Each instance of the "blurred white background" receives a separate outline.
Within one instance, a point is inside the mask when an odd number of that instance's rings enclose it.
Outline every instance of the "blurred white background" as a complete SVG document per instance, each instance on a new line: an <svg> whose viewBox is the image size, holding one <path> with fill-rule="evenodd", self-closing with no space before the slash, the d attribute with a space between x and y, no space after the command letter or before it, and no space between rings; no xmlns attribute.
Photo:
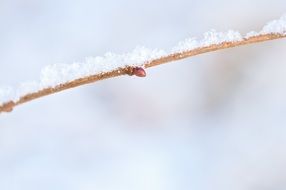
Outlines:
<svg viewBox="0 0 286 190"><path fill-rule="evenodd" d="M40 99L16 108L11 114L0 114L0 190L45 190L51 189L88 190L92 189L103 190L172 190L176 189L185 190L193 189L200 190L239 190L243 189L260 190L279 190L286 189L286 88L285 39L220 51L149 69L146 78L124 77L103 81ZM0 0L0 86L15 85L21 82L38 79L41 68L46 65L57 63L70 63L83 60L87 56L102 55L106 52L124 53L130 51L139 44L151 48L170 48L185 37L198 36L213 28L222 31L233 29L245 33L252 30L259 30L266 22L280 17L285 12L286 0L242 0L238 1L216 0L163 0L153 1L111 0L101 1L83 0L79 1L63 0Z"/></svg>

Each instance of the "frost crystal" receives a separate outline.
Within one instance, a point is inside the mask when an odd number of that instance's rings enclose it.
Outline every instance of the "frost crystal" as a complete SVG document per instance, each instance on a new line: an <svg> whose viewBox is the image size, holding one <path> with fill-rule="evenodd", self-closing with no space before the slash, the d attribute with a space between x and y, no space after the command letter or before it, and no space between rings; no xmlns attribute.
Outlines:
<svg viewBox="0 0 286 190"><path fill-rule="evenodd" d="M275 20L274 20L266 24L260 32L258 32L252 31L246 34L245 38L249 38L261 35L270 34L277 34L286 35L286 15L285 15L280 18L281 19Z"/></svg>
<svg viewBox="0 0 286 190"><path fill-rule="evenodd" d="M230 30L229 31L225 33L221 32L217 32L214 30L209 31L211 32L206 32L204 35L204 37L200 44L200 45L204 47L207 46L218 44L220 44L224 42L234 42L241 41L243 39L240 33L236 31Z"/></svg>
<svg viewBox="0 0 286 190"><path fill-rule="evenodd" d="M196 38L187 38L189 39L185 39L184 41L179 42L177 46L176 46L172 49L172 53L181 52L192 50L198 48L200 45L198 41L197 42Z"/></svg>
<svg viewBox="0 0 286 190"><path fill-rule="evenodd" d="M3 103L4 103L11 100L11 98L13 98L15 96L13 92L13 88L11 87L2 87L0 90L0 106L2 102Z"/></svg>
<svg viewBox="0 0 286 190"><path fill-rule="evenodd" d="M259 33L255 31L250 31L252 32L248 32L245 37L246 39L260 35Z"/></svg>
<svg viewBox="0 0 286 190"><path fill-rule="evenodd" d="M286 15L283 16L279 19L278 20L274 20L270 22L266 25L265 25L260 33L261 34L271 34L269 33L278 34L286 34Z"/></svg>
<svg viewBox="0 0 286 190"><path fill-rule="evenodd" d="M189 38L183 41L178 43L178 45L173 48L171 52L174 53L176 53L188 51L198 48L207 47L207 46L220 44L226 42L235 42L240 41L243 39L240 33L236 31L230 30L227 32L216 32L215 30L211 30L211 31L204 33L204 36L202 40L198 41L194 38Z"/></svg>

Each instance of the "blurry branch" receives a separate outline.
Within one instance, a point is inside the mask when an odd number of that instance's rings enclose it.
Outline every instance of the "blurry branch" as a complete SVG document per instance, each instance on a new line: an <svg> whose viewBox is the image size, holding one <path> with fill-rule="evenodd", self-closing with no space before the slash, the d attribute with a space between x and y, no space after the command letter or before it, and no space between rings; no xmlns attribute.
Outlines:
<svg viewBox="0 0 286 190"><path fill-rule="evenodd" d="M12 111L14 107L27 102L49 95L62 91L72 88L102 80L110 78L117 77L121 75L132 75L132 67L121 68L108 72L81 78L58 85L52 88L48 88L40 90L40 91L24 95L19 100L15 101L9 101L1 105L0 106L0 112L8 112ZM225 42L220 44L212 45L205 47L198 48L188 51L177 53L171 54L157 59L151 60L145 63L142 67L147 68L156 66L178 60L183 59L197 55L205 53L239 46L273 40L286 37L286 35L278 34L265 34L263 35L255 36L248 38L244 38L243 40L235 42Z"/></svg>

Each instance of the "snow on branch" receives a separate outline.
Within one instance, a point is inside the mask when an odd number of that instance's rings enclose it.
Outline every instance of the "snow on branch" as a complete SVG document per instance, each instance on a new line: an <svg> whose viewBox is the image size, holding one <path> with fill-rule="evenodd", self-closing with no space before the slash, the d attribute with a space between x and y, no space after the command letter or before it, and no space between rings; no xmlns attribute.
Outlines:
<svg viewBox="0 0 286 190"><path fill-rule="evenodd" d="M216 32L214 29L204 34L202 39L190 38L178 43L179 44L170 50L163 50L157 49L151 50L144 47L137 47L131 53L121 54L107 53L102 57L88 57L82 62L70 64L59 64L49 65L42 69L39 81L26 82L21 84L16 88L8 87L0 88L0 112L11 112L15 106L28 102L35 99L61 91L97 81L122 75L127 75L145 76L145 72L142 68L147 68L177 60L182 59L204 53L243 45L277 39L286 37L286 14L279 19L272 21L265 25L260 32L250 32L243 37L239 32L231 30L224 32Z"/></svg>

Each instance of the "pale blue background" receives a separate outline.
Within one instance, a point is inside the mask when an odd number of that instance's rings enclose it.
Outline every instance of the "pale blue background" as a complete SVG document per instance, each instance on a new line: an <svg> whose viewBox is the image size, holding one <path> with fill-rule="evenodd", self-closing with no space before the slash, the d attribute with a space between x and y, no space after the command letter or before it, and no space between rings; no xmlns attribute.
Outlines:
<svg viewBox="0 0 286 190"><path fill-rule="evenodd" d="M0 115L0 190L45 190L49 189L88 190L176 190L210 190L255 190L286 189L286 86L285 40L280 40L207 54L147 70L147 79L124 77L104 81L47 97L16 108L13 113ZM103 55L107 51L118 53L128 52L138 45L143 45L150 48L170 48L188 36L199 36L204 32L214 28L220 31L234 29L245 33L251 30L259 30L263 24L270 20L280 17L285 12L286 0L243 0L237 1L215 0L194 1L186 0L146 0L142 1L120 0L95 1L89 0L74 1L68 0L0 0L0 85L15 85L21 82L37 79L42 66L55 63L70 63L83 60L87 56Z"/></svg>

